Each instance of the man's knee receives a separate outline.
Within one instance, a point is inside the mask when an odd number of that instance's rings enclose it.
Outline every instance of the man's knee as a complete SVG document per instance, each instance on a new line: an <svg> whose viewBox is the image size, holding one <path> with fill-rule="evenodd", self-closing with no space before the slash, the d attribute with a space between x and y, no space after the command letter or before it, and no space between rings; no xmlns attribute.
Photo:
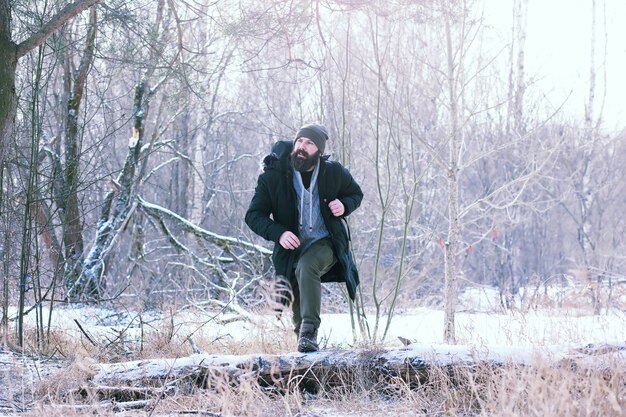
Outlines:
<svg viewBox="0 0 626 417"><path fill-rule="evenodd" d="M325 245L313 245L300 259L296 265L296 275L300 276L303 274L318 276L320 276L327 271L334 262L334 256L331 248Z"/></svg>
<svg viewBox="0 0 626 417"><path fill-rule="evenodd" d="M304 277L314 277L320 275L320 267L314 263L308 262L299 262L296 268L295 272L298 279L302 279Z"/></svg>

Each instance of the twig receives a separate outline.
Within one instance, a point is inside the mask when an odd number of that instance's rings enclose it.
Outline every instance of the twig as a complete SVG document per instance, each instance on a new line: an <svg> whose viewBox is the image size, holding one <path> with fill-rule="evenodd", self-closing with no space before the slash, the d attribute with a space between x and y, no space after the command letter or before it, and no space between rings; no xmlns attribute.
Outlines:
<svg viewBox="0 0 626 417"><path fill-rule="evenodd" d="M191 346L192 350L194 354L199 354L203 353L203 352L197 345L190 335L187 339Z"/></svg>
<svg viewBox="0 0 626 417"><path fill-rule="evenodd" d="M152 400L137 400L135 401L115 402L113 406L113 411L118 412L122 412L128 410L146 409L151 406L155 402Z"/></svg>
<svg viewBox="0 0 626 417"><path fill-rule="evenodd" d="M78 321L77 319L74 319L74 321L77 325L83 334L89 341L92 345L97 347L97 345L89 335L84 329Z"/></svg>

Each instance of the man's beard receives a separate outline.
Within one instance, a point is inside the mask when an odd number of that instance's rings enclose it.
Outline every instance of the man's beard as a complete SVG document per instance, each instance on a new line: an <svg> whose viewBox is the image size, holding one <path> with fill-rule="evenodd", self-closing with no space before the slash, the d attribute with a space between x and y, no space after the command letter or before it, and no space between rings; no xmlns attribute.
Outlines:
<svg viewBox="0 0 626 417"><path fill-rule="evenodd" d="M310 155L303 150L296 150L291 153L290 158L292 167L296 170L300 172L305 172L309 171L315 167L320 158L321 154L319 151L311 155ZM303 157L298 156L302 155Z"/></svg>

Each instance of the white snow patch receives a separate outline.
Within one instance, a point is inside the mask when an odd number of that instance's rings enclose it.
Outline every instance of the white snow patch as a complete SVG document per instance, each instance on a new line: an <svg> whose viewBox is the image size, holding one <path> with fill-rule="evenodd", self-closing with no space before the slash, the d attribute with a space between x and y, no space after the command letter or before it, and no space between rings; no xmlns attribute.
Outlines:
<svg viewBox="0 0 626 417"><path fill-rule="evenodd" d="M457 342L460 347L443 347L443 311L431 308L418 308L397 313L392 319L383 346L396 348L403 346L399 338L409 339L416 346L437 351L448 349L452 352L456 349L470 349L474 352L479 351L501 352L505 355L515 354L515 349L520 348L527 352L529 348L569 349L594 344L623 344L626 340L626 312L615 309L601 315L593 315L567 310L550 310L522 313L518 311L493 311L494 291L482 290L465 295L465 307L473 299L473 307L482 306L482 311L476 308L458 312L455 317ZM140 340L142 327L144 331L164 331L173 320L175 337L183 343L188 336L192 335L194 341L209 341L228 340L238 342L243 345L256 342L262 337L268 340L293 337L295 346L295 336L291 331L291 314L254 316L254 321L229 321L230 316L196 310L184 310L171 314L151 312L114 311L92 306L55 307L51 321L53 330L64 332L72 337L83 337L78 324L96 341L110 341L124 333L124 340L131 344ZM321 346L325 348L351 348L361 346L366 338L358 333L355 341L349 314L323 314L319 334ZM386 316L379 319L377 341L386 324ZM27 326L35 326L34 316L33 312L24 320ZM371 331L375 325L374 315L368 315L368 327ZM11 309L10 316L15 318L17 310ZM44 317L43 323L48 323L48 318Z"/></svg>

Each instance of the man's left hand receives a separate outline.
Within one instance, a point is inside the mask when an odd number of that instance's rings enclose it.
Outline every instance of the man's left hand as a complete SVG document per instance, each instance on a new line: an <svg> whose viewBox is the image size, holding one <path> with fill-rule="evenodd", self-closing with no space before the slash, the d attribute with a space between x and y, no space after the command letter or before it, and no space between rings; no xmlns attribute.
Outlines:
<svg viewBox="0 0 626 417"><path fill-rule="evenodd" d="M338 217L344 214L345 210L345 208L343 204L339 199L335 199L328 204L328 206L335 217Z"/></svg>

